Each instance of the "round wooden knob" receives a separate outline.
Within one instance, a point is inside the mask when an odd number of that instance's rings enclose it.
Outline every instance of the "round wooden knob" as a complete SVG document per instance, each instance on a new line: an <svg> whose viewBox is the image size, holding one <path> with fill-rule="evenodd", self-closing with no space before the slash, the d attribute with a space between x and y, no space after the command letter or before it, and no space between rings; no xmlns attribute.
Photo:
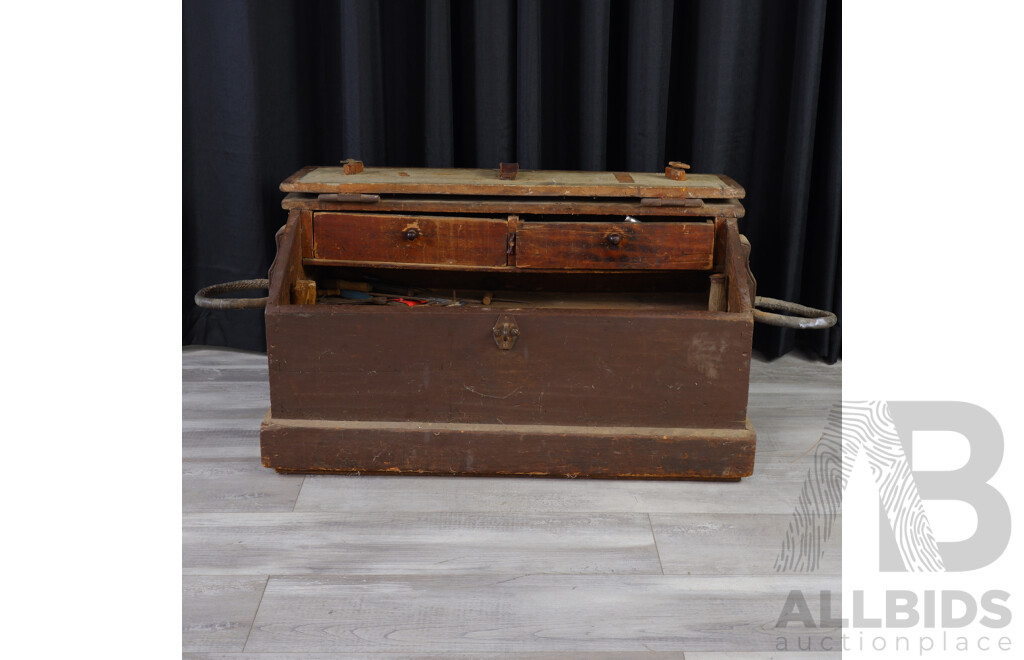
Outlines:
<svg viewBox="0 0 1024 660"><path fill-rule="evenodd" d="M612 234L607 237L608 243L613 246L618 246L622 240L622 236L618 234Z"/></svg>
<svg viewBox="0 0 1024 660"><path fill-rule="evenodd" d="M416 239L420 234L419 230L415 228L410 228L405 230L403 235L407 240L411 241Z"/></svg>

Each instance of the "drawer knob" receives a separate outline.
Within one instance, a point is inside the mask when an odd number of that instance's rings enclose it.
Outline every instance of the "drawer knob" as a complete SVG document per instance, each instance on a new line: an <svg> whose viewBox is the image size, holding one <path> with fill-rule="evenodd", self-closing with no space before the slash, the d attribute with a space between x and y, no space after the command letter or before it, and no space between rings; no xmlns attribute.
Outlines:
<svg viewBox="0 0 1024 660"><path fill-rule="evenodd" d="M618 234L612 234L607 237L608 243L613 246L618 246L622 240L622 236Z"/></svg>
<svg viewBox="0 0 1024 660"><path fill-rule="evenodd" d="M417 228L410 228L405 230L403 234L406 239L410 241L414 240L421 234Z"/></svg>

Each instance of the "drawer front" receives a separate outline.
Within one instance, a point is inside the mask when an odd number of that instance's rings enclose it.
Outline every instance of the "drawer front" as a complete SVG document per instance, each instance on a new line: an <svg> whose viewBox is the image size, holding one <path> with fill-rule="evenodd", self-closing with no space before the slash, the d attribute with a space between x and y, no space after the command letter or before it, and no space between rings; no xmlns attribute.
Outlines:
<svg viewBox="0 0 1024 660"><path fill-rule="evenodd" d="M710 269L713 264L714 228L712 223L656 223L528 222L520 225L516 234L516 265L521 268L569 269L665 269L698 270Z"/></svg>
<svg viewBox="0 0 1024 660"><path fill-rule="evenodd" d="M506 261L508 225L506 221L483 218L446 217L406 215L382 215L355 213L316 213L313 220L314 256L319 259L370 262L414 264L444 264L474 266L506 266Z"/></svg>

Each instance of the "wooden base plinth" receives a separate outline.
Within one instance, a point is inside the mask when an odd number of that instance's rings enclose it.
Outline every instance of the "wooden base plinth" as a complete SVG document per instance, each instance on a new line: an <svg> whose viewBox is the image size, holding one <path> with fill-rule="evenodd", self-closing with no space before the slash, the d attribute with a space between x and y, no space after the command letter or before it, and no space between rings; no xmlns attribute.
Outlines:
<svg viewBox="0 0 1024 660"><path fill-rule="evenodd" d="M737 480L753 473L756 434L748 418L743 429L557 426L275 419L268 412L261 426L262 464L279 472L446 475Z"/></svg>

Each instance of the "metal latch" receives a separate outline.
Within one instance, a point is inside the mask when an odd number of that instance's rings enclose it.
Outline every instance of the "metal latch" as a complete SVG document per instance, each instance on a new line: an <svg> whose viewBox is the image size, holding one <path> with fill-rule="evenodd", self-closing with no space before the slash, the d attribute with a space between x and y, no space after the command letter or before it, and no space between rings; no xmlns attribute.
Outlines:
<svg viewBox="0 0 1024 660"><path fill-rule="evenodd" d="M515 344L520 332L515 320L511 315L501 315L497 320L493 328L493 335L495 342L499 349L504 350L510 350Z"/></svg>

